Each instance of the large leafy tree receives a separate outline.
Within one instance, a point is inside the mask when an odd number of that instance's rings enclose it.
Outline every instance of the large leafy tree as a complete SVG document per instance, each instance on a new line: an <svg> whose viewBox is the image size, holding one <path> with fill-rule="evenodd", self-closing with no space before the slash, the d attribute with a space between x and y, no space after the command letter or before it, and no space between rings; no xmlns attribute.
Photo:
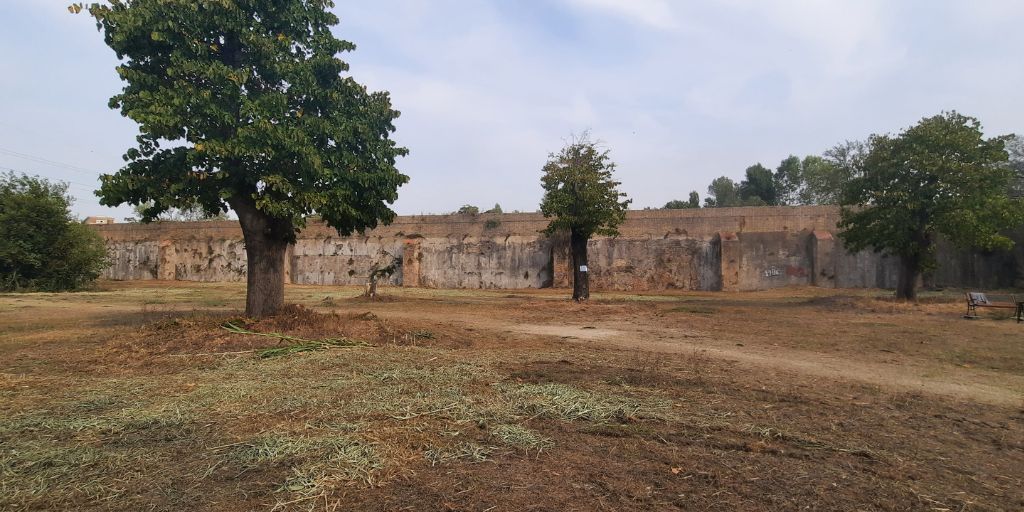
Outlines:
<svg viewBox="0 0 1024 512"><path fill-rule="evenodd" d="M106 264L106 248L103 240L97 233L73 219L69 210L71 203L66 184L53 182L40 178L11 172L0 176L0 290L33 290L56 291L77 289L90 283L99 276Z"/></svg>
<svg viewBox="0 0 1024 512"><path fill-rule="evenodd" d="M585 135L565 146L558 154L551 154L543 169L542 186L545 192L540 207L544 217L553 217L546 229L547 234L568 231L573 269L573 299L581 301L589 298L587 243L593 235L613 236L618 234L617 227L623 222L627 208L631 201L618 191L619 182L614 181L612 174L617 166L610 159L608 150L602 150Z"/></svg>
<svg viewBox="0 0 1024 512"><path fill-rule="evenodd" d="M952 111L922 120L916 125L895 136L873 135L869 141L870 150L863 162L862 174L848 182L844 196L840 235L850 250L874 249L898 256L900 265L896 296L902 299L916 299L916 284L921 273L935 266L935 240L941 235L960 247L974 246L987 249L1012 247L1013 241L1001 232L1024 221L1024 205L1007 194L1013 174L1007 163L1006 137L984 138L979 120Z"/></svg>
<svg viewBox="0 0 1024 512"><path fill-rule="evenodd" d="M140 124L139 144L125 153L126 165L113 175L104 175L98 194L105 205L152 203L142 213L145 222L172 208L183 208L198 203L208 215L231 209L238 215L245 240L248 264L246 313L251 316L271 315L283 305L284 253L309 216L316 214L343 235L392 221L395 214L388 206L397 198L397 188L409 179L395 168L396 158L407 153L390 139L398 112L392 108L387 92L371 92L347 75L348 65L337 55L355 49L352 43L336 38L330 30L339 20L326 10L334 4L328 0L111 0L109 4L93 4L87 9L122 63L116 70L126 85L110 102L110 106Z"/></svg>
<svg viewBox="0 0 1024 512"><path fill-rule="evenodd" d="M740 184L738 188L739 197L744 205L753 206L773 206L778 204L778 192L776 188L775 178L771 170L770 170L759 163L747 168L745 172L745 178Z"/></svg>

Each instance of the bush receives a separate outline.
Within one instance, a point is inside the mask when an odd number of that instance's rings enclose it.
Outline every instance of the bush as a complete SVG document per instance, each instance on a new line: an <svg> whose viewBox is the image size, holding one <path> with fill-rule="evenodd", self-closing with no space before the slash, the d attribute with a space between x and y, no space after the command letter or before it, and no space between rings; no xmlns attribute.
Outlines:
<svg viewBox="0 0 1024 512"><path fill-rule="evenodd" d="M57 291L78 289L94 281L106 266L106 249L102 238L96 233L75 221L68 210L72 200L67 194L67 186L62 183L52 183L45 179L12 173L0 175L0 291L27 290Z"/></svg>

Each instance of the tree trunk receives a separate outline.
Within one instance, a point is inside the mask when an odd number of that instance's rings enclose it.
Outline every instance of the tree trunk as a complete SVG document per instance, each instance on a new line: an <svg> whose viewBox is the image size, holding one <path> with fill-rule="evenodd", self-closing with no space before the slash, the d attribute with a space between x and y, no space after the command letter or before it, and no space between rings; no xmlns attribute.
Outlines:
<svg viewBox="0 0 1024 512"><path fill-rule="evenodd" d="M232 198L229 203L238 215L243 234L247 258L247 272L246 317L261 317L275 315L284 306L284 272L285 256L291 231L287 223L272 218L255 208L251 201L236 198Z"/></svg>
<svg viewBox="0 0 1024 512"><path fill-rule="evenodd" d="M896 298L900 300L916 300L916 291L917 281L921 272L918 258L913 256L899 256L899 265L898 280L896 292Z"/></svg>
<svg viewBox="0 0 1024 512"><path fill-rule="evenodd" d="M899 268L896 298L900 300L917 300L916 292L918 281L922 274L925 263L931 256L933 242L931 233L922 229L914 236L915 246L913 254L899 255Z"/></svg>
<svg viewBox="0 0 1024 512"><path fill-rule="evenodd" d="M582 301L589 299L589 275L587 251L588 238L574 231L570 232L570 246L573 265L573 300Z"/></svg>

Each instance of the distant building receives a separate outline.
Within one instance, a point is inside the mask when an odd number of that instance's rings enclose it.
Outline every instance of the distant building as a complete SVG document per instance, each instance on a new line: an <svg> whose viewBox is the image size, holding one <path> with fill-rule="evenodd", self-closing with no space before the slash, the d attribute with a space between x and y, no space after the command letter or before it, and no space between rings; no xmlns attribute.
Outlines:
<svg viewBox="0 0 1024 512"><path fill-rule="evenodd" d="M91 216L84 219L83 224L90 225L98 225L113 224L115 221L113 217Z"/></svg>

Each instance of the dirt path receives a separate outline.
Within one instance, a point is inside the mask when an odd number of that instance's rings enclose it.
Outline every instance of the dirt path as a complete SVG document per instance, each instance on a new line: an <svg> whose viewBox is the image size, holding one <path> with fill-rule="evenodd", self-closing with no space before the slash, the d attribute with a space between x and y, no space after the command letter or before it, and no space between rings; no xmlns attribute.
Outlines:
<svg viewBox="0 0 1024 512"><path fill-rule="evenodd" d="M1014 407L1024 406L1024 377L979 369L958 368L946 364L939 373L935 366L913 361L894 361L887 363L856 361L849 357L774 346L754 346L741 342L742 338L730 339L704 332L638 324L634 321L618 321L609 326L602 322L590 324L526 324L492 316L420 310L409 312L388 309L379 313L387 317L444 323L461 323L478 330L513 334L524 337L541 336L556 338L563 342L618 349L677 354L691 354L697 351L711 357L732 361L753 368L767 368L792 372L815 378L860 382L899 392L916 392L969 400L995 405Z"/></svg>

